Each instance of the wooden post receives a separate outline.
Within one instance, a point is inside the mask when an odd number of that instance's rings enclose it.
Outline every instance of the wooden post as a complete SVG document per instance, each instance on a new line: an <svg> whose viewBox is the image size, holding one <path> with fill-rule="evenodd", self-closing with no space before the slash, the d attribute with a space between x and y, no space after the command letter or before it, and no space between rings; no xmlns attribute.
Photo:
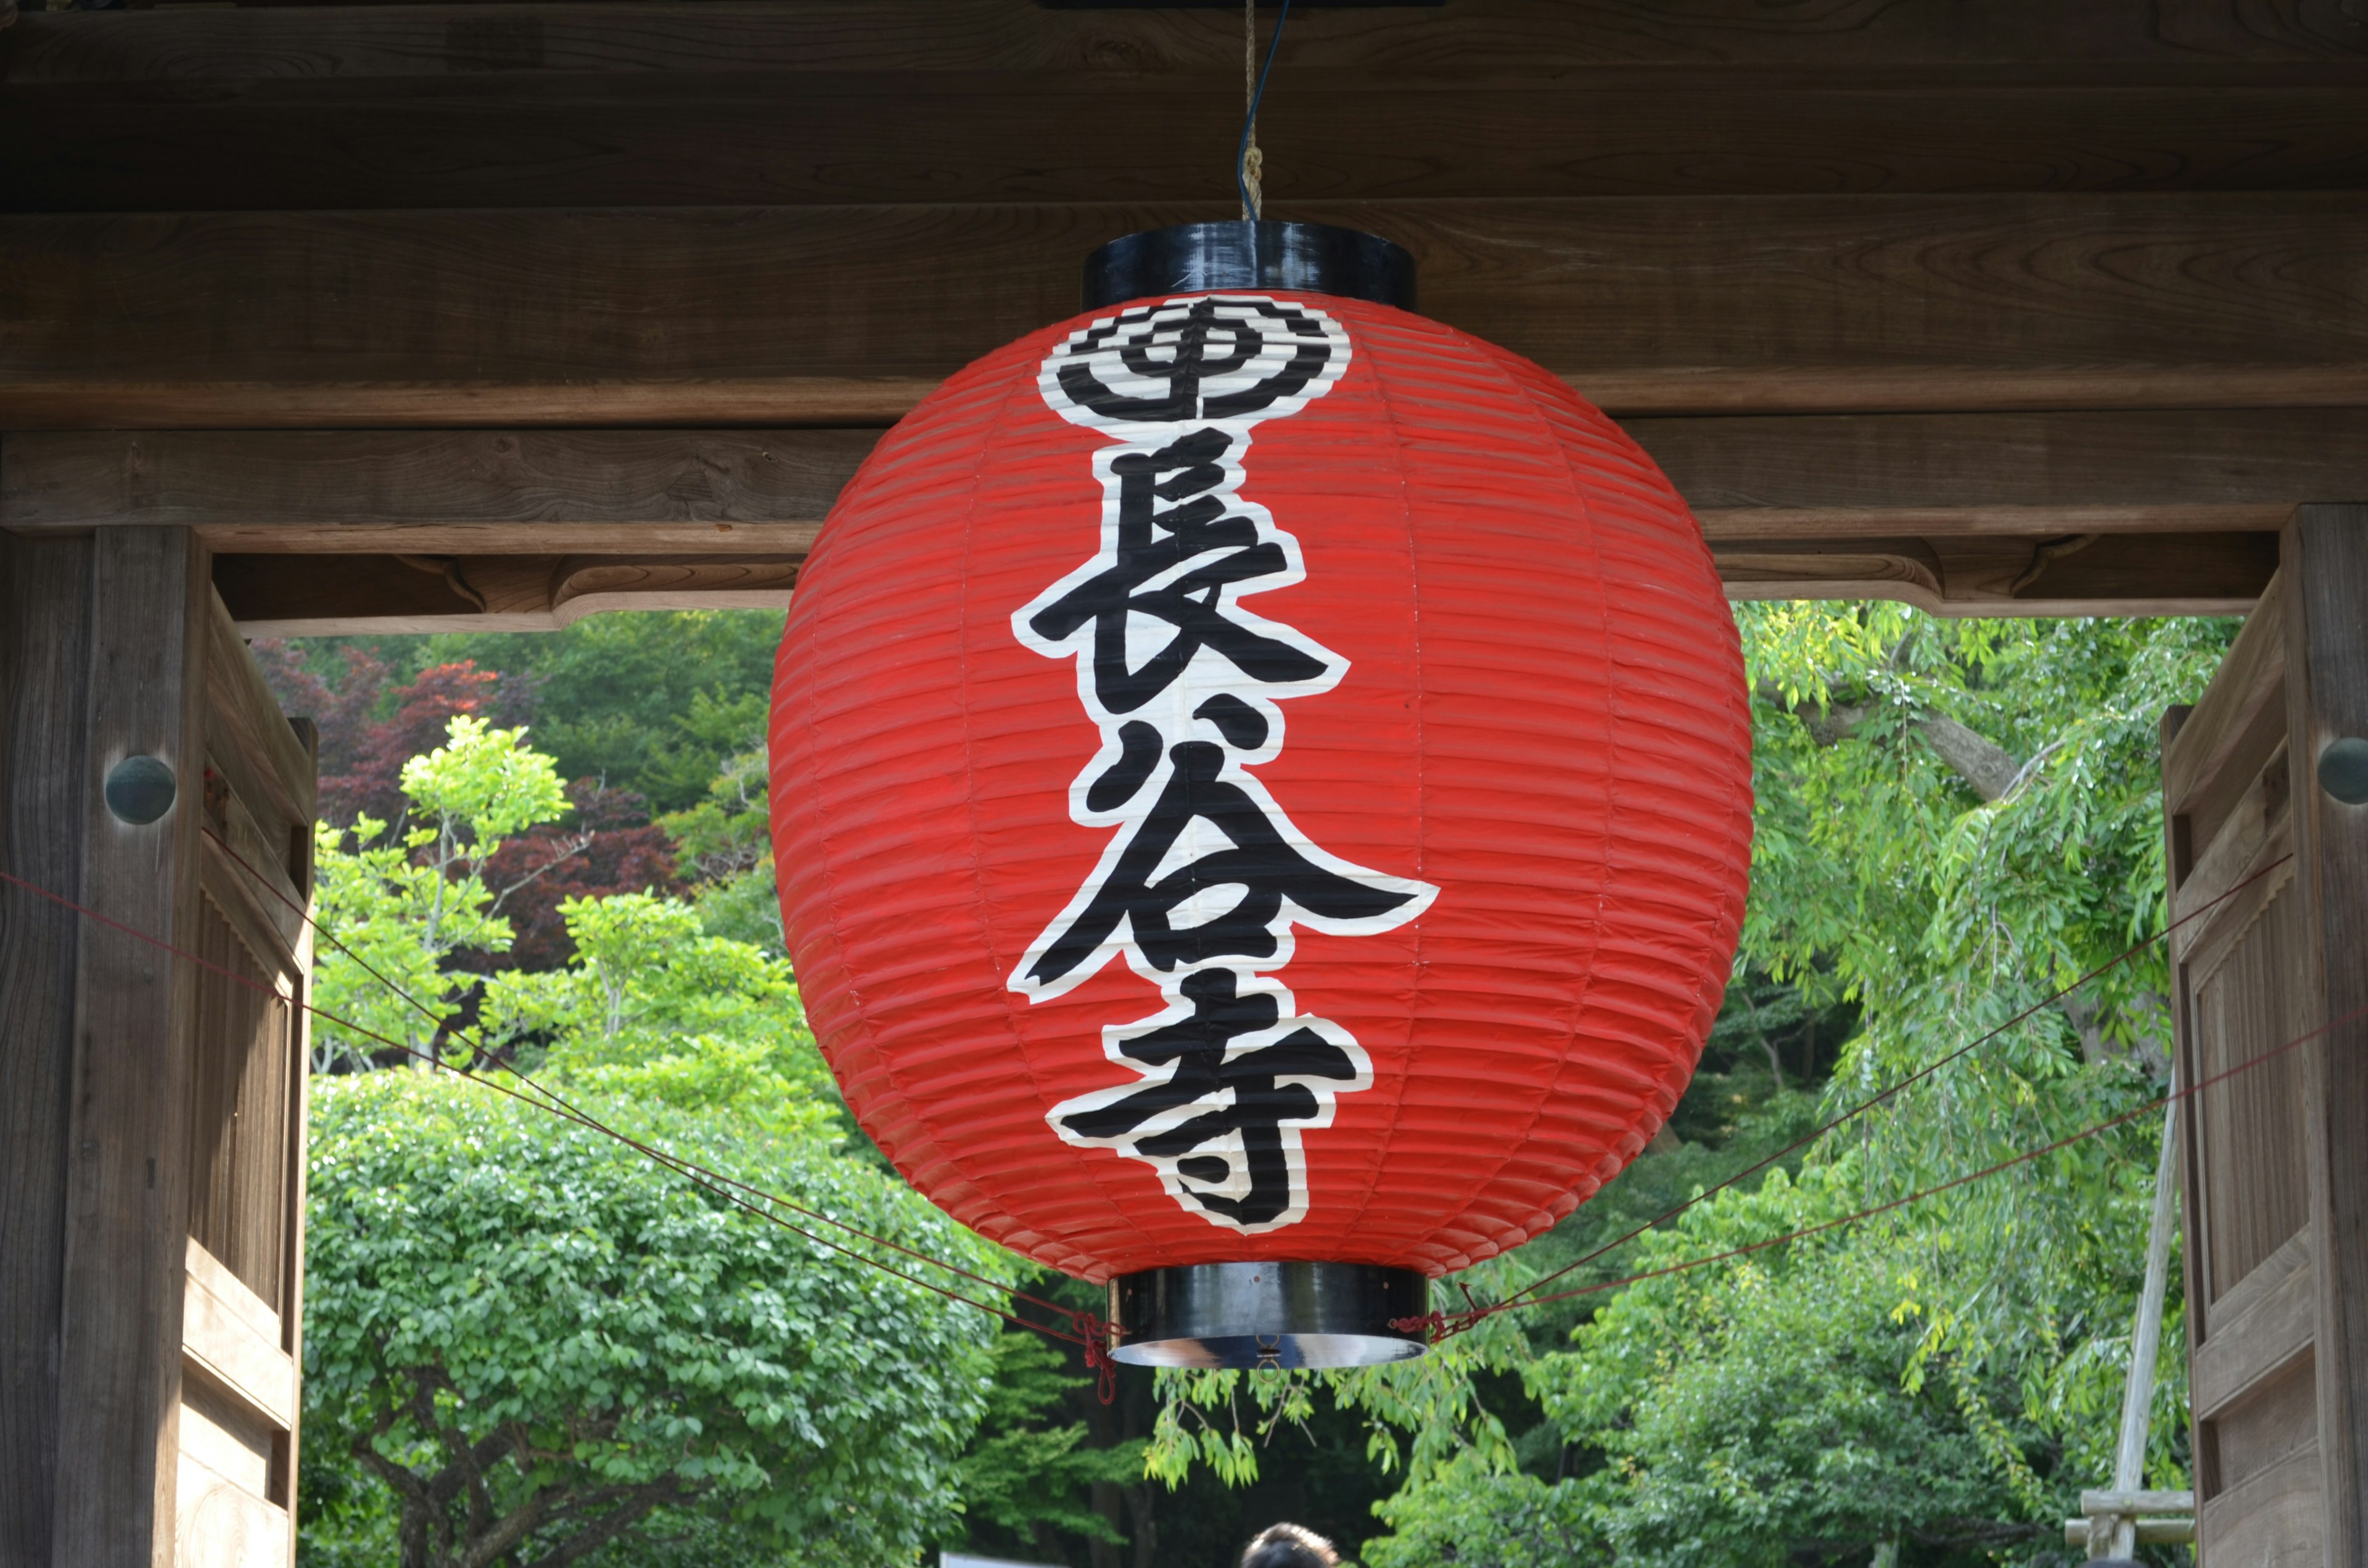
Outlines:
<svg viewBox="0 0 2368 1568"><path fill-rule="evenodd" d="M0 883L0 1563L49 1563L57 1474L59 1330L61 1325L74 972L80 926L72 913L9 884ZM92 538L22 540L0 531L0 869L49 888L70 889L79 884L85 777L82 745L87 674Z"/></svg>
<svg viewBox="0 0 2368 1568"><path fill-rule="evenodd" d="M2118 1442L2112 1489L2116 1495L2135 1494L2144 1488L2144 1465L2150 1426L2150 1410L2167 1283L2169 1242L2176 1221L2178 1108L2175 1100L2166 1112L2157 1165L2144 1283L2134 1323L2130 1364ZM2137 1544L2140 1521L2134 1511L2089 1514L2084 1543L2091 1560L2132 1558Z"/></svg>
<svg viewBox="0 0 2368 1568"><path fill-rule="evenodd" d="M77 942L73 1099L67 1177L59 1380L59 1455L52 1547L56 1562L117 1568L172 1563L188 1203L188 1070L197 972L149 944L87 920ZM172 937L189 927L194 897L203 776L202 699L208 582L203 551L186 529L155 528L99 536L94 548L81 827L84 843L79 899L90 908L136 929ZM159 820L141 826L120 820L103 800L104 780L120 762L142 755L161 760L176 778L176 800Z"/></svg>
<svg viewBox="0 0 2368 1568"><path fill-rule="evenodd" d="M2299 612L2287 619L2287 718L2291 745L2296 877L2311 955L2301 1021L2307 1027L2334 1026L2311 1050L2303 1129L2309 1147L2319 1310L2316 1365L2329 1568L2368 1568L2368 1019L2352 1016L2368 1007L2368 806L2340 801L2321 784L2320 763L2330 744L2348 738L2368 738L2368 504L2300 506L2283 536L2281 574L2298 598Z"/></svg>
<svg viewBox="0 0 2368 1568"><path fill-rule="evenodd" d="M0 909L0 1552L9 1563L167 1568L174 1562L176 1438L188 1227L188 1049L197 974L152 946L11 886ZM6 692L4 858L8 870L138 930L176 938L194 907L203 767L207 553L187 528L142 528L78 539L8 541L0 665ZM154 757L176 776L176 798L160 817L137 824L109 812L103 789L111 768L131 756Z"/></svg>

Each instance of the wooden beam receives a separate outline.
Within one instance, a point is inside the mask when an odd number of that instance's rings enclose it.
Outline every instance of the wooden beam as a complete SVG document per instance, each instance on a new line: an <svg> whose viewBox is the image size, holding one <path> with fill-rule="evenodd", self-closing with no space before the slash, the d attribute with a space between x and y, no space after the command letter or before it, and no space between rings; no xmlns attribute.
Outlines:
<svg viewBox="0 0 2368 1568"><path fill-rule="evenodd" d="M876 429L512 430L37 432L9 435L0 446L0 528L34 535L131 524L187 526L218 551L447 555L803 554L840 489L876 440ZM2368 409L1641 418L1622 422L1688 498L1714 542L2007 537L2031 543L2080 534L2273 532L2307 495L2368 491Z"/></svg>
<svg viewBox="0 0 2368 1568"><path fill-rule="evenodd" d="M10 83L185 78L199 70L268 78L541 73L599 76L665 71L730 74L754 70L953 74L985 72L1053 72L1126 85L1198 73L1239 79L1240 25L1221 7L1050 6L1034 0L738 0L726 4L521 4L242 8L135 16L28 13L11 40ZM1759 0L1691 0L1682 7L1639 6L1631 0L1459 0L1446 7L1309 8L1293 17L1282 62L1292 77L1349 72L1384 81L1450 78L1487 84L1551 78L1576 67L2000 67L2043 81L2050 69L2147 66L2188 73L2368 58L2368 23L2333 10L2264 7L2243 0L1996 0L1975 10L1945 0L1814 0L1773 9Z"/></svg>
<svg viewBox="0 0 2368 1568"><path fill-rule="evenodd" d="M586 72L450 68L488 35L489 19L404 6L427 74L368 74L300 37L286 53L217 61L187 47L169 53L170 78L30 80L15 65L0 106L0 189L10 210L51 211L1144 201L1225 202L1241 104L1237 70L1156 78L1088 72L854 73L797 67ZM1775 74L1740 66L1574 67L1548 80L1411 79L1298 69L1261 115L1269 202L1436 199L2021 191L2296 190L2356 188L2368 175L2368 67L2350 62L2242 71L2220 81L2097 71L2055 85L2021 70L1827 68ZM147 28L212 32L203 13L163 10ZM28 17L69 31L106 22L107 12ZM493 31L530 53L534 17ZM268 14L310 18L347 8L288 7Z"/></svg>
<svg viewBox="0 0 2368 1568"><path fill-rule="evenodd" d="M781 556L445 555L224 555L216 557L214 583L245 637L408 633L457 630L512 631L558 630L588 614L622 609L660 610L786 608L803 561L803 552Z"/></svg>
<svg viewBox="0 0 2368 1568"><path fill-rule="evenodd" d="M597 609L781 605L833 500L877 436L871 429L522 430L492 431L69 432L15 434L0 450L0 527L36 536L139 524L188 527L218 552L215 583L247 635L553 627ZM2332 410L1641 419L1627 426L1693 502L1736 597L1897 597L1941 614L2237 613L2252 604L2274 566L2274 531L2299 496L2368 485L2368 417Z"/></svg>
<svg viewBox="0 0 2368 1568"><path fill-rule="evenodd" d="M848 424L885 422L965 360L1074 310L1082 258L1111 235L1207 214L1180 208L975 206L17 217L0 221L0 308L13 327L0 346L0 425L12 428L538 424ZM1429 313L1535 358L1619 414L2341 405L2368 403L2368 194L1906 197L1307 204L1300 215L1390 233L1417 253Z"/></svg>
<svg viewBox="0 0 2368 1568"><path fill-rule="evenodd" d="M57 432L11 435L0 440L0 527L29 535L141 522L191 527L217 551L438 555L804 553L840 488L874 445L879 431L871 429L660 430L476 430Z"/></svg>
<svg viewBox="0 0 2368 1568"><path fill-rule="evenodd" d="M275 554L216 556L214 583L244 636L311 636L554 630L599 611L786 608L803 557ZM2104 536L2086 545L2092 560L2055 562L2044 554L2054 542L1998 537L1965 540L1888 539L1753 540L1713 546L1730 599L1895 599L1945 616L2094 616L2239 614L2250 607L2276 566L2276 535L2254 533Z"/></svg>

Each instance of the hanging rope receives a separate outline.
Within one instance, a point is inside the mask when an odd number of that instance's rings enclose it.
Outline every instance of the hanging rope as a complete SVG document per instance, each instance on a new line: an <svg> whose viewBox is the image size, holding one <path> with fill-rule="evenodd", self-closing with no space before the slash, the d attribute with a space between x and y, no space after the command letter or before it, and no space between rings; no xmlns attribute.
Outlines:
<svg viewBox="0 0 2368 1568"><path fill-rule="evenodd" d="M1262 69L1257 64L1256 14L1258 0L1244 0L1246 115L1237 152L1237 179L1244 222L1258 222L1262 216L1262 153L1255 140L1256 118L1289 13L1291 0L1283 0Z"/></svg>

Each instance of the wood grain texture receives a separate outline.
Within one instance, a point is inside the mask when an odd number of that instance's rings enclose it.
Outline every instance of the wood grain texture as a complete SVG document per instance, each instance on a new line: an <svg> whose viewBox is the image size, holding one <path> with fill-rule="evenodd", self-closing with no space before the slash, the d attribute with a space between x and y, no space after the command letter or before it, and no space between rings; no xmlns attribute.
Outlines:
<svg viewBox="0 0 2368 1568"><path fill-rule="evenodd" d="M2280 574L2265 588L2256 608L2175 737L2165 747L2163 765L2167 814L2181 812L2203 781L2222 771L2255 716L2281 688L2286 666L2287 578ZM2198 841L2192 848L2200 855L2206 845Z"/></svg>
<svg viewBox="0 0 2368 1568"><path fill-rule="evenodd" d="M939 378L1000 342L1073 312L1083 256L1111 235L1206 214L1182 208L973 206L15 217L0 221L0 310L16 326L0 348L0 423L11 427L559 423L863 424L894 417ZM1409 245L1421 263L1426 312L1539 360L1617 414L2368 404L2368 194L2280 195L1905 197L1308 204L1300 216L1379 231Z"/></svg>
<svg viewBox="0 0 2368 1568"><path fill-rule="evenodd" d="M2291 852L2290 811L2291 779L2289 761L2281 733L2266 763L2257 771L2239 763L2231 773L2252 780L2234 800L2217 830L2206 835L2195 829L2193 816L2180 818L2204 845L2187 873L2182 875L2171 905L2180 917L2203 911ZM2173 950L2182 956L2204 954L2214 949L2217 915L2192 924L2173 935ZM2221 794L2223 779L2215 779L2209 794ZM2282 884L2291 869L2282 869L2275 880Z"/></svg>
<svg viewBox="0 0 2368 1568"><path fill-rule="evenodd" d="M293 1423L298 1371L282 1345L282 1317L224 1266L193 1240L189 1241L190 1259L182 1330L185 1353L203 1365L210 1376L274 1426L284 1431Z"/></svg>
<svg viewBox="0 0 2368 1568"><path fill-rule="evenodd" d="M804 556L466 556L437 558L438 573L425 574L423 557L224 555L216 560L216 585L245 637L420 633L461 630L515 631L557 630L588 614L624 609L669 610L786 608Z"/></svg>
<svg viewBox="0 0 2368 1568"><path fill-rule="evenodd" d="M58 1436L57 1362L63 1297L64 1235L74 1028L72 1009L79 927L73 914L15 886L0 884L0 1563L51 1562ZM85 720L92 542L89 539L22 540L0 530L0 869L71 897L80 888L86 777L82 741Z"/></svg>
<svg viewBox="0 0 2368 1568"><path fill-rule="evenodd" d="M2281 529L2294 504L2368 484L2368 410L2325 408L1626 418L1622 427L1661 465L1714 539L1803 535L2226 531ZM0 516L12 492L0 473Z"/></svg>
<svg viewBox="0 0 2368 1568"><path fill-rule="evenodd" d="M210 594L206 601L207 651L205 672L208 703L207 754L209 764L225 776L231 790L268 838L281 838L292 828L309 828L316 814L316 790L312 758L287 722L219 597ZM271 858L284 866L288 855L284 849Z"/></svg>
<svg viewBox="0 0 2368 1568"><path fill-rule="evenodd" d="M2220 1328L2195 1355L2192 1385L2199 1419L2214 1419L2279 1369L2307 1350L2318 1326L2318 1278L2312 1271L2307 1255L2297 1267L2287 1269L2256 1300L2233 1312L2225 1298L2215 1305ZM2288 1248L2280 1248L2253 1273L2274 1272Z"/></svg>
<svg viewBox="0 0 2368 1568"><path fill-rule="evenodd" d="M28 534L141 523L194 527L211 548L227 552L476 554L800 551L877 437L874 429L518 430L65 431L13 433L0 450L0 526ZM2081 533L2275 532L2301 500L2368 487L2368 409L2334 409L1630 418L1623 426L1672 478L1714 541L1988 535L2052 538Z"/></svg>
<svg viewBox="0 0 2368 1568"><path fill-rule="evenodd" d="M33 13L18 20L10 81L173 80L226 72L263 77L748 70L926 73L1035 70L1101 77L1121 85L1178 74L1221 74L1239 87L1239 22L1217 8L1052 9L1027 0L828 0L642 6L571 4L258 8L132 17ZM2353 60L2368 56L2368 24L2329 1L2092 0L2080 6L2017 0L1972 8L1941 0L1810 0L1775 9L1755 0L1460 0L1447 9L1307 10L1293 19L1281 66L1293 74L1346 71L1383 79L1539 80L1587 64L1788 67L2147 65L2179 70Z"/></svg>
<svg viewBox="0 0 2368 1568"><path fill-rule="evenodd" d="M194 527L216 551L440 554L804 551L839 490L876 441L876 428L738 430L499 430L57 432L11 435L0 449L0 526L29 533L143 522Z"/></svg>
<svg viewBox="0 0 2368 1568"><path fill-rule="evenodd" d="M2211 1300L2218 1301L2311 1221L2312 1206L2306 1149L2293 1131L2303 1124L2306 1072L2301 1052L2289 1052L2257 1068L2227 1077L2201 1097L2196 1116L2207 1176L2201 1226ZM2277 1050L2309 1028L2298 993L2308 969L2309 937L2302 903L2291 883L2268 900L2261 913L2215 965L2194 964L2192 984L2199 1046L2198 1082L2215 1078Z"/></svg>
<svg viewBox="0 0 2368 1568"><path fill-rule="evenodd" d="M2242 1494L2252 1479L2272 1470L2298 1450L2317 1450L2319 1436L2313 1361L2306 1339L2297 1355L2266 1375L2243 1395L2221 1409L2209 1424L2226 1483L2224 1494ZM2225 1538L2230 1523L2224 1510L2214 1532ZM2226 1539L2206 1542L2206 1551L2216 1544L2226 1551ZM2306 1559L2315 1564L2324 1559Z"/></svg>
<svg viewBox="0 0 2368 1568"><path fill-rule="evenodd" d="M278 954L267 944L262 957L213 897L201 897L194 949L212 967L199 975L188 1110L191 1122L189 1234L276 1313L289 1277L291 1224L287 1151L293 1137L293 1053L289 1005L251 987L279 988Z"/></svg>
<svg viewBox="0 0 2368 1568"><path fill-rule="evenodd" d="M2320 1316L2317 1341L2319 1428L2325 1460L2327 1551L2329 1562L2368 1562L2368 807L2344 805L2318 787L2315 768L2322 749L2340 737L2368 735L2368 505L2321 505L2300 507L2283 541L2294 599L2288 623L2288 713L2296 767L2294 824L2297 879L2318 960L2310 977L2315 994L2299 1000L2307 1023L2329 1030L2311 1053L2314 1084L2305 1136L2314 1153L2315 1256L2320 1260Z"/></svg>
<svg viewBox="0 0 2368 1568"><path fill-rule="evenodd" d="M174 1546L181 1568L286 1568L292 1561L292 1527L289 1511L258 1497L189 1453L178 1459L176 1490L179 1501Z"/></svg>
<svg viewBox="0 0 2368 1568"><path fill-rule="evenodd" d="M85 922L80 937L75 989L76 1047L60 1357L60 1455L52 1549L58 1560L99 1568L147 1568L168 1553L175 1523L175 1461L188 1209L188 1049L196 973L123 933ZM126 756L156 756L179 778L178 801L161 821L137 828L113 818L93 787L77 802L84 839L82 901L131 928L177 939L188 929L194 899L203 748L204 551L185 529L132 528L107 531L95 543L85 777L97 781Z"/></svg>
<svg viewBox="0 0 2368 1568"><path fill-rule="evenodd" d="M2312 1565L2342 1562L2331 1554L2321 1525L2324 1499L2318 1445L2310 1441L2249 1479L2203 1503L2198 1517L2198 1556L2203 1561L2272 1565Z"/></svg>
<svg viewBox="0 0 2368 1568"><path fill-rule="evenodd" d="M828 73L797 69L577 73L518 68L406 77L349 72L252 79L198 67L166 81L28 83L15 71L0 105L0 203L16 211L1179 201L1222 206L1240 112L1238 72L1206 71L1191 85L1074 73ZM1851 69L1769 76L1748 66L1578 68L1544 82L1479 85L1298 71L1261 116L1269 199L1289 215L1304 201L2007 191L2299 190L2359 188L2368 170L2368 71L2349 65L2257 73L2263 80L2166 82L2101 74L2057 85ZM532 52L530 17L512 27L520 57ZM418 25L450 35L457 22L428 15Z"/></svg>
<svg viewBox="0 0 2368 1568"><path fill-rule="evenodd" d="M2212 1419L2310 1346L2317 1323L2317 1288L2305 1232L2292 1238L2214 1305L2214 1326L2212 1337L2195 1352L2191 1369L2192 1402L2199 1417Z"/></svg>

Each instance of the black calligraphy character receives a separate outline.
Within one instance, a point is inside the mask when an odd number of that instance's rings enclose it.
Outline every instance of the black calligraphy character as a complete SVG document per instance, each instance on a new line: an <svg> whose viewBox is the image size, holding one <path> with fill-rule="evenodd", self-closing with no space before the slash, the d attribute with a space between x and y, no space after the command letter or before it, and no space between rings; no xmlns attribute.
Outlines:
<svg viewBox="0 0 2368 1568"><path fill-rule="evenodd" d="M1319 324L1304 313L1266 301L1223 301L1203 297L1178 312L1170 307L1128 312L1083 335L1056 375L1063 392L1076 404L1107 419L1176 424L1200 419L1236 418L1266 409L1278 400L1298 394L1323 371L1332 354ZM1262 316L1289 334L1292 355L1281 369L1251 384L1203 398L1203 384L1237 375L1263 350L1268 340L1257 319ZM1167 382L1164 393L1133 398L1112 391L1097 377L1094 360L1112 355L1127 373L1141 380Z"/></svg>
<svg viewBox="0 0 2368 1568"><path fill-rule="evenodd" d="M1225 476L1219 461L1235 438L1213 428L1195 432L1153 452L1127 452L1110 465L1120 483L1115 562L1034 614L1028 626L1049 642L1064 642L1089 621L1094 623L1092 663L1096 694L1106 712L1136 711L1178 679L1201 647L1212 647L1252 680L1278 684L1309 681L1326 673L1326 663L1302 649L1230 619L1220 608L1220 597L1234 585L1288 572L1289 561L1280 543L1259 540L1254 520L1227 511L1213 491ZM1150 616L1175 628L1174 635L1138 669L1129 666L1128 627L1133 615ZM1203 554L1212 558L1144 592L1142 585Z"/></svg>
<svg viewBox="0 0 2368 1568"><path fill-rule="evenodd" d="M1056 983L1092 955L1125 919L1135 949L1161 973L1222 958L1269 959L1278 951L1277 924L1285 900L1319 920L1371 920L1406 906L1417 894L1372 885L1320 866L1285 839L1251 792L1220 777L1227 753L1214 742L1187 741L1170 748L1171 773L1155 803L1085 907L1043 950L1027 974L1038 985ZM1208 821L1231 845L1201 857L1153 881L1152 875L1193 820ZM1205 890L1239 885L1246 892L1232 909L1210 921L1178 929L1171 924L1176 909Z"/></svg>
<svg viewBox="0 0 2368 1568"><path fill-rule="evenodd" d="M1120 1049L1132 1060L1152 1069L1174 1067L1165 1081L1145 1085L1098 1108L1068 1113L1062 1123L1075 1137L1104 1142L1130 1142L1133 1153L1172 1162L1178 1176L1211 1187L1230 1182L1235 1173L1223 1154L1192 1152L1236 1136L1247 1188L1238 1196L1185 1187L1191 1200L1247 1228L1270 1223L1293 1207L1295 1185L1283 1131L1286 1124L1314 1120L1321 1112L1316 1095L1294 1078L1355 1081L1360 1069L1345 1051L1304 1027L1273 1043L1226 1058L1231 1040L1276 1027L1279 1009L1271 994L1236 995L1236 976L1225 969L1211 969L1187 975L1178 987L1193 1007L1191 1016L1127 1040ZM1185 1107L1200 1112L1164 1131L1129 1139L1144 1122Z"/></svg>

